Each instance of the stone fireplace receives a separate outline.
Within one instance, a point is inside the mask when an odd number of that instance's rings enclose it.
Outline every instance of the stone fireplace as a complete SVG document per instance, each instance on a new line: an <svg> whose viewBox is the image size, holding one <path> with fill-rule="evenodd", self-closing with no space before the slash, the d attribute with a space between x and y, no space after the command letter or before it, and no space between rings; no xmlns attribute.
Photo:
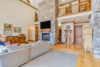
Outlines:
<svg viewBox="0 0 100 67"><path fill-rule="evenodd" d="M42 35L42 40L45 41L50 41L50 33L48 32L43 32Z"/></svg>
<svg viewBox="0 0 100 67"><path fill-rule="evenodd" d="M57 16L57 2L58 4L57 0L44 0L40 3L39 4L39 22L47 21L50 20L51 22L51 28L49 33L50 34L41 32L41 30L39 27L39 40L43 40L41 39L46 40L50 40L51 45L56 45L58 40L57 41L57 36L58 32L57 34L58 30L57 32L58 27ZM39 26L40 28L40 23ZM46 32L45 30L44 32ZM49 36L50 36L50 37L49 38ZM47 37L47 38L46 39L46 37Z"/></svg>
<svg viewBox="0 0 100 67"><path fill-rule="evenodd" d="M91 19L91 24L93 28L93 51L95 58L100 58L100 6L99 8L100 4L100 0L93 0L93 4L94 2L93 7L92 11L93 11Z"/></svg>

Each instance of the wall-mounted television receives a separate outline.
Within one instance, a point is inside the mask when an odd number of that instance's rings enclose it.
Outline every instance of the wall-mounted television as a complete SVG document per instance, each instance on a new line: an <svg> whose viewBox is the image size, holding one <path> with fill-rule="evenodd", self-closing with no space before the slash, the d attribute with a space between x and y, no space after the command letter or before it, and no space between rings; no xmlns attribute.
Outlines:
<svg viewBox="0 0 100 67"><path fill-rule="evenodd" d="M51 27L51 21L43 21L45 22L40 22L40 28L43 29L50 29Z"/></svg>

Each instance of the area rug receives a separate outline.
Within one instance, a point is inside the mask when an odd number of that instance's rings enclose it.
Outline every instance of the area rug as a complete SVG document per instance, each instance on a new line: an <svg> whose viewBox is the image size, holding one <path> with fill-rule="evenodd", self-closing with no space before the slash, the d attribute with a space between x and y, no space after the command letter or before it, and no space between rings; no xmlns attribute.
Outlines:
<svg viewBox="0 0 100 67"><path fill-rule="evenodd" d="M52 50L53 51L50 51L34 59L30 62L20 67L76 67L77 65L77 63L78 55L64 52Z"/></svg>

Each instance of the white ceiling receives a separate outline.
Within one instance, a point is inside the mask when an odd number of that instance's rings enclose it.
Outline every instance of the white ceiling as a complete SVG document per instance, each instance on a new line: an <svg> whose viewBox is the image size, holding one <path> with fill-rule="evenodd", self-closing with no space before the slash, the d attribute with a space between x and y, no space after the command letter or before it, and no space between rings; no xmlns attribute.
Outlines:
<svg viewBox="0 0 100 67"><path fill-rule="evenodd" d="M38 4L44 0L30 0L30 2L34 2L32 3Z"/></svg>
<svg viewBox="0 0 100 67"><path fill-rule="evenodd" d="M44 0L30 0L31 4L32 5L38 8L39 7L38 4ZM64 3L72 1L73 0L58 0L58 3L59 5ZM26 1L27 0L25 0L25 1Z"/></svg>
<svg viewBox="0 0 100 67"><path fill-rule="evenodd" d="M44 0L30 0L31 3L30 4L38 8L38 4Z"/></svg>
<svg viewBox="0 0 100 67"><path fill-rule="evenodd" d="M65 3L72 1L74 0L58 0L59 5Z"/></svg>
<svg viewBox="0 0 100 67"><path fill-rule="evenodd" d="M44 0L30 0L31 4L32 5L38 8L38 4ZM73 0L58 0L58 3L59 5L64 3L72 1Z"/></svg>

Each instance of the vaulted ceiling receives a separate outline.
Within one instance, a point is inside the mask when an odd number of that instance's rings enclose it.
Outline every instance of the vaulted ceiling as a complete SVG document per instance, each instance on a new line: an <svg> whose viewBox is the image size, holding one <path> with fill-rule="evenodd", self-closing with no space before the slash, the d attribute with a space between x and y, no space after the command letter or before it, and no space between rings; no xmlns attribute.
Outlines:
<svg viewBox="0 0 100 67"><path fill-rule="evenodd" d="M74 0L72 0L58 0L59 5L60 4L66 3L72 1Z"/></svg>
<svg viewBox="0 0 100 67"><path fill-rule="evenodd" d="M37 8L39 7L38 4L44 0L22 0L28 3L31 3L29 4ZM58 0L58 3L59 5L65 3L66 3L74 0Z"/></svg>
<svg viewBox="0 0 100 67"><path fill-rule="evenodd" d="M43 1L44 0L19 0L22 1L26 4L36 9L36 11L39 7L39 5L37 5ZM58 5L59 5L69 2L74 0L58 0Z"/></svg>
<svg viewBox="0 0 100 67"><path fill-rule="evenodd" d="M44 0L20 0L20 1L29 6L36 10L38 10L39 6L38 4Z"/></svg>
<svg viewBox="0 0 100 67"><path fill-rule="evenodd" d="M31 5L36 6L34 7L38 8L38 4L44 0L29 0Z"/></svg>

